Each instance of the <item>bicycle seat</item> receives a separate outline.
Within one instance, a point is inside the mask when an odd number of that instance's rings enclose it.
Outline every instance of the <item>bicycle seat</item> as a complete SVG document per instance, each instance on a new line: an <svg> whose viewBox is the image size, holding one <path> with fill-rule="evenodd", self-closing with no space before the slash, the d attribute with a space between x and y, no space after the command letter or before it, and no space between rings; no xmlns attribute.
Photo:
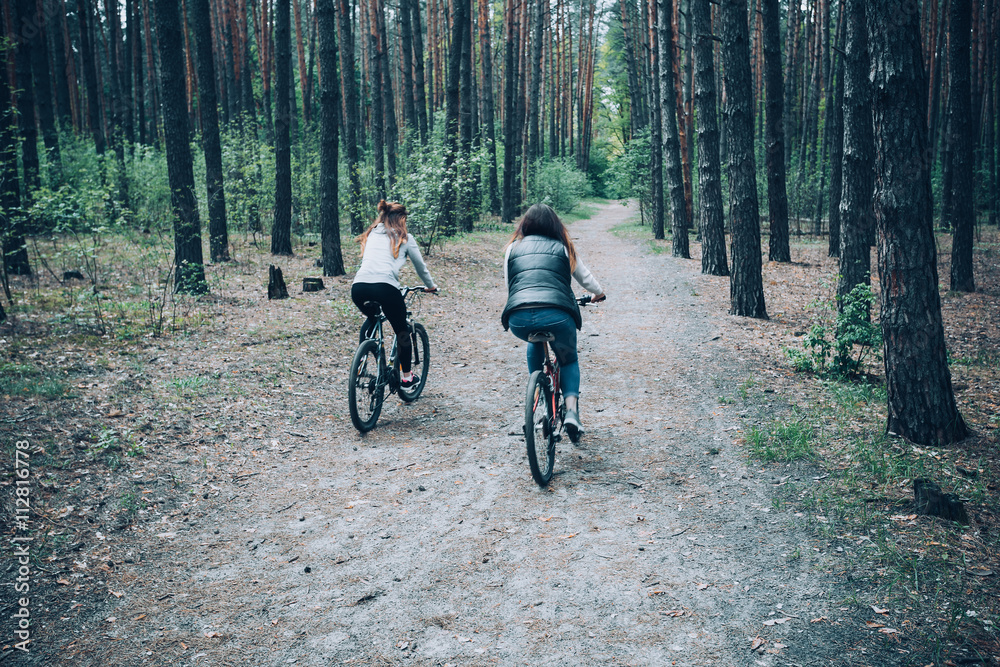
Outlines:
<svg viewBox="0 0 1000 667"><path fill-rule="evenodd" d="M381 312L381 303L374 301L365 301L362 305L362 309L365 314L374 317L378 316Z"/></svg>
<svg viewBox="0 0 1000 667"><path fill-rule="evenodd" d="M528 342L537 343L541 343L543 342L550 343L555 340L555 335L548 331L537 331L529 334L528 337Z"/></svg>

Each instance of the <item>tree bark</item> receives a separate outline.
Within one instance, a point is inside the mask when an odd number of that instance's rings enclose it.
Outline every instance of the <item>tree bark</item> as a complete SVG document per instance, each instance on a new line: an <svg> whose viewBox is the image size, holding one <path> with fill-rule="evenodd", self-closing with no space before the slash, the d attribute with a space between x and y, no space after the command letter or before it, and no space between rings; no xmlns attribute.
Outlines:
<svg viewBox="0 0 1000 667"><path fill-rule="evenodd" d="M156 24L160 57L163 98L163 120L169 184L171 193L171 204L174 222L175 262L175 292L198 294L208 292L204 272L199 217L195 191L192 159L189 141L189 125L186 107L184 54L179 0L158 0L156 7Z"/></svg>
<svg viewBox="0 0 1000 667"><path fill-rule="evenodd" d="M652 73L650 90L651 96L648 103L650 132L651 188L651 223L654 239L664 239L664 211L663 174L662 170L663 156L662 140L663 132L662 110L665 105L672 108L673 104L663 104L660 88L659 64L660 54L657 31L657 0L640 0L647 3L647 22L646 29L650 46L648 59L650 69Z"/></svg>
<svg viewBox="0 0 1000 667"><path fill-rule="evenodd" d="M95 54L91 41L90 29L89 25L93 17L90 7L90 0L77 0L80 35L81 60L84 70L89 116L89 122L97 154L102 156L106 149L106 141L101 118Z"/></svg>
<svg viewBox="0 0 1000 667"><path fill-rule="evenodd" d="M125 116L128 112L122 96L122 81L120 60L121 31L117 0L105 0L105 13L108 19L109 27L108 51L110 62L110 70L109 75L111 99L111 144L113 148L118 172L119 204L123 210L131 209L128 175L125 163Z"/></svg>
<svg viewBox="0 0 1000 667"><path fill-rule="evenodd" d="M22 35L26 30L15 30L16 43L17 111L19 132L21 137L21 157L23 173L25 204L29 207L34 197L34 193L40 186L40 160L38 152L38 136L36 110L32 69L32 53L36 47L34 36L38 31L31 29L35 21L37 4L34 0L17 0L17 13L14 25L23 25L31 30L30 34Z"/></svg>
<svg viewBox="0 0 1000 667"><path fill-rule="evenodd" d="M675 55L673 22L674 0L659 0L657 12L659 61L659 102L662 125L658 126L665 138L663 149L666 165L666 185L671 205L672 235L672 253L674 257L690 258L688 231L690 225L687 218L687 207L682 168L680 139L678 130L677 95L674 59Z"/></svg>
<svg viewBox="0 0 1000 667"><path fill-rule="evenodd" d="M400 53L402 62L402 75L400 81L402 91L405 131L408 147L412 136L418 132L418 124L414 96L413 73L413 56L410 3L419 0L399 0Z"/></svg>
<svg viewBox="0 0 1000 667"><path fill-rule="evenodd" d="M629 138L635 135L637 131L646 125L642 101L642 96L637 69L637 58L634 47L635 31L631 21L631 10L632 3L628 0L619 0L620 16L623 32L625 51L625 63L629 90L630 108L630 125Z"/></svg>
<svg viewBox="0 0 1000 667"><path fill-rule="evenodd" d="M0 52L0 132L0 236L2 255L0 255L0 278L6 279L7 274L32 275L25 242L21 211L20 178L17 165L16 130L16 117L10 105L10 87L8 79L14 48L2 48ZM0 11L0 38L7 35L5 12Z"/></svg>
<svg viewBox="0 0 1000 667"><path fill-rule="evenodd" d="M316 8L319 38L319 65L322 75L320 85L320 165L319 186L320 194L319 219L320 223L323 271L324 276L344 276L345 270L341 247L338 192L338 169L339 155L338 116L340 112L340 83L337 71L337 46L335 35L337 31L336 0L317 0Z"/></svg>
<svg viewBox="0 0 1000 667"><path fill-rule="evenodd" d="M345 133L343 140L347 155L346 165L349 177L348 208L350 212L351 230L352 234L359 234L363 232L363 224L357 210L361 198L360 167L358 145L359 105L355 77L355 59L349 0L337 0L337 23L339 42L340 78L343 89L344 104L342 109Z"/></svg>
<svg viewBox="0 0 1000 667"><path fill-rule="evenodd" d="M421 144L426 146L428 139L428 119L427 102L425 88L424 49L419 4L419 0L409 0L412 18L413 40L413 55L415 95L415 104L420 134Z"/></svg>
<svg viewBox="0 0 1000 667"><path fill-rule="evenodd" d="M950 0L949 79L949 124L952 179L951 213L949 217L953 232L953 240L951 260L951 289L955 291L972 292L976 290L973 272L973 234L975 223L974 155L973 150L975 138L970 97L970 44L971 0Z"/></svg>
<svg viewBox="0 0 1000 667"><path fill-rule="evenodd" d="M886 0L869 6L868 29L872 63L873 101L873 123L876 152L874 208L878 231L879 276L881 285L880 310L888 404L887 430L922 446L940 446L963 439L968 431L956 405L949 372L938 288L937 258L932 223L932 202L926 120L926 84L919 44L919 14L916 0Z"/></svg>
<svg viewBox="0 0 1000 667"><path fill-rule="evenodd" d="M528 143L524 158L530 170L534 168L534 162L540 157L539 142L539 92L543 71L541 66L544 19L546 15L546 3L541 0L534 0L532 9L534 10L531 41L530 78L528 97Z"/></svg>
<svg viewBox="0 0 1000 667"><path fill-rule="evenodd" d="M493 83L494 77L491 48L489 14L489 5L488 0L479 0L479 28L480 56L482 71L482 94L483 124L485 125L489 165L488 169L487 194L489 210L492 215L499 216L501 212L501 206L499 197L495 126L495 106L493 94Z"/></svg>
<svg viewBox="0 0 1000 667"><path fill-rule="evenodd" d="M725 70L724 80L727 96L724 114L728 140L731 226L732 232L732 269L730 285L731 305L729 314L767 319L762 280L762 265L760 243L759 209L756 186L753 119L753 93L750 66L749 38L746 0L723 0L720 9L723 66Z"/></svg>
<svg viewBox="0 0 1000 667"><path fill-rule="evenodd" d="M514 0L506 0L507 6L505 13L506 30L504 76L504 164L501 219L505 223L511 223L516 214L517 198L515 189L516 143L520 128L517 122L516 103L516 91L518 87L518 74L516 54L518 49L516 14Z"/></svg>
<svg viewBox="0 0 1000 667"><path fill-rule="evenodd" d="M871 260L870 251L874 224L873 197L874 142L872 131L871 91L869 78L870 66L866 17L866 0L846 0L846 46L844 80L843 182L840 203L840 267L838 279L838 309L842 309L845 297L859 284L870 285Z"/></svg>
<svg viewBox="0 0 1000 667"><path fill-rule="evenodd" d="M840 211L840 200L842 195L844 134L843 130L844 58L839 53L836 58L834 91L832 96L833 106L828 112L828 117L827 121L830 134L830 199L828 216L829 236L828 255L832 257L839 257L840 247L841 224Z"/></svg>
<svg viewBox="0 0 1000 667"><path fill-rule="evenodd" d="M275 166L276 170L274 214L271 239L271 253L278 255L292 255L291 234L291 167L290 106L291 80L290 5L291 0L276 0L275 15L275 60L276 68L275 95L276 111L274 120L275 140Z"/></svg>
<svg viewBox="0 0 1000 667"><path fill-rule="evenodd" d="M223 178L223 169L215 81L215 65L213 55L209 0L190 0L193 4L192 9L197 55L199 86L199 108L202 126L202 138L206 169L206 181L209 217L209 237L210 255L213 262L229 261L228 236Z"/></svg>
<svg viewBox="0 0 1000 667"><path fill-rule="evenodd" d="M456 0L453 4L451 44L448 60L448 69L446 83L445 152L445 181L443 186L441 211L445 230L449 233L454 233L456 222L459 186L456 160L459 152L460 116L460 85L463 36L469 30L466 24L467 10L467 0Z"/></svg>
<svg viewBox="0 0 1000 667"><path fill-rule="evenodd" d="M381 199L386 196L385 171L385 147L382 78L382 70L378 45L378 28L375 7L378 0L371 0L368 6L368 43L369 65L369 81L371 92L370 134L375 173L376 198ZM365 3L369 0L360 0Z"/></svg>
<svg viewBox="0 0 1000 667"><path fill-rule="evenodd" d="M47 31L48 17L41 12L44 6L42 0L37 0L32 21L37 27L35 34L28 39L31 43L31 66L39 125L41 130L46 154L46 169L50 185L54 188L61 184L62 174L58 130L56 126L56 103L53 95L49 64Z"/></svg>
<svg viewBox="0 0 1000 667"><path fill-rule="evenodd" d="M790 262L788 211L785 158L784 95L782 75L782 60L780 42L780 31L779 0L764 0L762 9L764 70L766 104L765 141L769 222L769 261Z"/></svg>
<svg viewBox="0 0 1000 667"><path fill-rule="evenodd" d="M471 9L470 0L456 0L465 6L466 20L461 40L460 105L460 151L462 160L459 172L459 191L457 200L460 205L459 225L462 231L472 232L474 221L474 212L477 207L474 202L472 182L475 178L471 161L473 134L472 46L471 41Z"/></svg>
<svg viewBox="0 0 1000 667"><path fill-rule="evenodd" d="M383 97L383 110L385 121L385 135L384 133L388 187L390 189L394 186L396 173L396 161L398 141L398 129L396 117L392 83L391 82L385 19L385 8L382 0L375 0L374 4L375 18L377 30L378 57L381 68L381 93Z"/></svg>
<svg viewBox="0 0 1000 667"><path fill-rule="evenodd" d="M694 83L694 98L698 139L698 158L700 225L700 233L702 241L702 273L726 277L729 273L726 250L719 150L719 133L717 120L714 57L714 42L712 34L711 0L691 0L691 10L693 23L695 64Z"/></svg>

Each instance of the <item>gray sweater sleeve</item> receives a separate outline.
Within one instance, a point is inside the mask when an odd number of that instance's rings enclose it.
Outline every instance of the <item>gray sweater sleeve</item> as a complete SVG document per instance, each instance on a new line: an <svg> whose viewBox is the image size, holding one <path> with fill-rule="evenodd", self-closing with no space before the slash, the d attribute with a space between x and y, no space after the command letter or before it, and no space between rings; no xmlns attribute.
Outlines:
<svg viewBox="0 0 1000 667"><path fill-rule="evenodd" d="M419 248L412 234L408 234L405 250L407 255L413 264L418 275L428 289L435 289L435 285L420 252Z"/></svg>

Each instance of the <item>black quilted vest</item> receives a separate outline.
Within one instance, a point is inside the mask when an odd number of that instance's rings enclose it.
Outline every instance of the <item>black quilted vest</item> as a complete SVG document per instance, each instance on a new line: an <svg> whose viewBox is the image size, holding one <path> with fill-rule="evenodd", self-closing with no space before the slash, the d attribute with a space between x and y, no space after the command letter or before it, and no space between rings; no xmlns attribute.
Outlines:
<svg viewBox="0 0 1000 667"><path fill-rule="evenodd" d="M572 315L578 329L582 326L582 318L571 286L572 274L565 246L560 242L547 237L533 235L525 237L513 246L508 261L508 299L502 315L503 328L508 329L508 319L512 310L529 307L553 307L561 309Z"/></svg>

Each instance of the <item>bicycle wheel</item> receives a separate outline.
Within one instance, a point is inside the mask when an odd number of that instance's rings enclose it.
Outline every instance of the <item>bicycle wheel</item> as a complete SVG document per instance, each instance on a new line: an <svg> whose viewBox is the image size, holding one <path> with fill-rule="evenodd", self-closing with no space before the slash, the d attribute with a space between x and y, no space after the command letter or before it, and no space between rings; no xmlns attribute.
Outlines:
<svg viewBox="0 0 1000 667"><path fill-rule="evenodd" d="M414 323L410 333L412 352L411 356L413 372L417 373L419 381L415 386L406 389L401 386L398 393L401 399L406 402L414 401L420 396L426 382L429 365L429 341L427 333L423 326L418 323Z"/></svg>
<svg viewBox="0 0 1000 667"><path fill-rule="evenodd" d="M549 483L553 472L555 451L555 434L553 430L553 421L551 395L548 377L541 371L536 371L530 376L527 387L525 410L525 424L524 431L529 465L533 478L539 486L544 487Z"/></svg>
<svg viewBox="0 0 1000 667"><path fill-rule="evenodd" d="M387 385L382 377L381 366L378 356L378 343L373 340L365 340L358 348L351 366L348 390L350 416L355 427L363 433L374 428L381 411Z"/></svg>

